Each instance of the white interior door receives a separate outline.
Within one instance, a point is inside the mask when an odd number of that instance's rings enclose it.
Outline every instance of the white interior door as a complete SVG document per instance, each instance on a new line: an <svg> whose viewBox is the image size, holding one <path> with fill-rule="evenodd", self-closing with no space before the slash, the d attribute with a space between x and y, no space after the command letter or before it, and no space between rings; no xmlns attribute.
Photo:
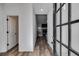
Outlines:
<svg viewBox="0 0 79 59"><path fill-rule="evenodd" d="M15 46L17 43L17 29L16 31L17 25L16 27L17 23L17 17L13 16L9 16L8 19L8 33L9 31L8 36L8 50Z"/></svg>

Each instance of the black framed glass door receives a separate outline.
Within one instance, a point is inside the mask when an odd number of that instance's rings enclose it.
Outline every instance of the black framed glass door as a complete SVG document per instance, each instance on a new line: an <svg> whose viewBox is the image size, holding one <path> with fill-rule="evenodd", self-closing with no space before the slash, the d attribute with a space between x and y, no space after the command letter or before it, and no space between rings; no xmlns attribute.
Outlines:
<svg viewBox="0 0 79 59"><path fill-rule="evenodd" d="M54 51L54 55L66 56L70 56L75 55L75 56L79 55L79 45L78 47L79 43L79 15L78 17L79 14L78 9L79 11L78 5L79 7L79 4L77 4L71 3L73 4L69 3L54 3L53 6L53 46L54 50L53 48ZM76 9L76 14L75 12Z"/></svg>

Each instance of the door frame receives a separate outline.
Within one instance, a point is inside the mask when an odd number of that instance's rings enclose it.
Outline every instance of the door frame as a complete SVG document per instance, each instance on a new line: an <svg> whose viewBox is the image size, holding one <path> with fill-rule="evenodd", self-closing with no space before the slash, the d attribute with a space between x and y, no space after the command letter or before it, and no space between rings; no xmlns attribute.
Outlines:
<svg viewBox="0 0 79 59"><path fill-rule="evenodd" d="M48 22L47 16L49 15L45 14L35 14L35 18L36 20L36 16L41 16L39 15L44 16L46 16L47 21L46 19L47 25L47 35L48 33L48 24L47 20ZM37 24L37 19L36 21L36 26ZM47 38L46 37L46 39L47 39Z"/></svg>
<svg viewBox="0 0 79 59"><path fill-rule="evenodd" d="M7 36L7 52L10 51L10 50L18 45L19 45L19 15L7 15L6 22L7 20L7 32L6 30ZM9 46L8 41L8 32L9 34L8 29L8 20L9 22L8 17L11 17L9 16L14 16L18 17L18 26L17 24L18 28L18 44L10 49L9 51L8 48L8 44ZM19 46L18 47L19 49Z"/></svg>

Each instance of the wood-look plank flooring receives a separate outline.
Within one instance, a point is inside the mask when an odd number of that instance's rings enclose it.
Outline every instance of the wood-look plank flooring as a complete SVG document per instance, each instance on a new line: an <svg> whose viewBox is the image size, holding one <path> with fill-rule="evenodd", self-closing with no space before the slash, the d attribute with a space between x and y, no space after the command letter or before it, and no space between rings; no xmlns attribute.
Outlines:
<svg viewBox="0 0 79 59"><path fill-rule="evenodd" d="M35 47L33 52L19 52L18 50L18 46L17 46L11 50L6 53L0 54L0 55L5 56L52 56L53 54L52 50L47 43L46 39L44 38L46 37L39 37L36 41Z"/></svg>

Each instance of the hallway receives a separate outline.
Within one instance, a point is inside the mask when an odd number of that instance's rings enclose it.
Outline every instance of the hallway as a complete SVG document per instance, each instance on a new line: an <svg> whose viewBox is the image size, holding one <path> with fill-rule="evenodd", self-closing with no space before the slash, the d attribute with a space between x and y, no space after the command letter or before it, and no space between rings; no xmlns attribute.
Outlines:
<svg viewBox="0 0 79 59"><path fill-rule="evenodd" d="M0 4L0 18L1 16L0 21L0 55L3 56L51 56L49 55L58 56L79 56L79 25L79 2L78 4L74 3L23 3L25 4L13 3L15 4L3 3L5 4ZM39 38L36 37L39 36ZM18 46L14 47L16 45ZM46 37L41 37L44 36ZM47 41L46 39L47 37ZM16 44L20 44L18 45ZM12 48L14 49L11 49Z"/></svg>
<svg viewBox="0 0 79 59"><path fill-rule="evenodd" d="M2 56L51 56L52 54L52 50L47 43L45 37L39 37L36 42L35 47L33 52L18 52L18 46L17 46L11 50L6 53L0 54Z"/></svg>

